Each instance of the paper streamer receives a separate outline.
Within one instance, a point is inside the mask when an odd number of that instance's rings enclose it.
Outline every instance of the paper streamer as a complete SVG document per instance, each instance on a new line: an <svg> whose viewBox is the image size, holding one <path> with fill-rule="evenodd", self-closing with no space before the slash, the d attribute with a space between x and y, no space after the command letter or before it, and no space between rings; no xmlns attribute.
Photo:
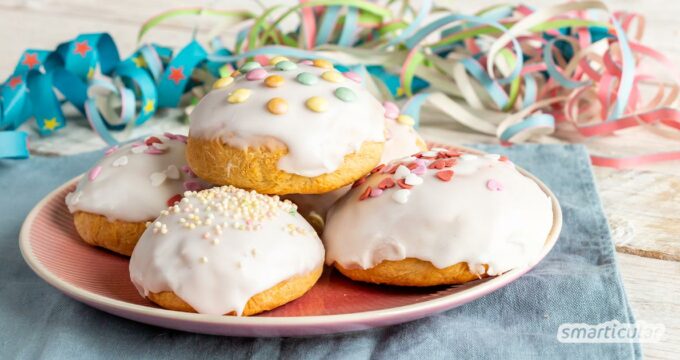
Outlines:
<svg viewBox="0 0 680 360"><path fill-rule="evenodd" d="M227 76L246 60L266 62L269 57L320 58L334 62L339 70L363 74L368 88L387 100L409 97L401 111L413 117L418 125L421 108L427 103L473 131L496 136L503 143L510 144L555 134L557 123L569 124L584 138L616 135L617 131L639 127L665 137L680 140L680 113L677 108L680 80L676 67L662 54L640 43L645 21L638 13L610 12L601 1L577 1L536 9L521 5L497 5L471 15L452 13L434 7L431 0L420 1L416 9L408 1L305 0L294 6L274 6L256 14L245 11L223 11L206 8L169 10L144 22L137 37L140 41L158 25L179 17L210 16L220 21L207 45L192 39L187 45L175 50L159 45L143 44L129 57L121 60L112 38L105 33L84 34L51 50L26 49L12 74L1 86L0 158L22 158L28 156L26 134L16 129L32 118L40 135L48 136L67 125L60 106L67 101L87 117L94 131L110 145L124 139L132 128L143 124L161 107L186 107L195 103L219 77ZM654 154L632 154L615 158L593 155L594 165L628 167L680 158L680 151ZM234 48L227 48L218 33L227 26L239 26ZM282 23L292 21L298 24L293 32L282 29Z"/></svg>

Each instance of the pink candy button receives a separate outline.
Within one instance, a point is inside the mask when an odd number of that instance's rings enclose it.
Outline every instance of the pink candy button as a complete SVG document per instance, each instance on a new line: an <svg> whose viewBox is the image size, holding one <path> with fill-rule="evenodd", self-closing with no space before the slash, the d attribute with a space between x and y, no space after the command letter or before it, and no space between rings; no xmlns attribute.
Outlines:
<svg viewBox="0 0 680 360"><path fill-rule="evenodd" d="M385 111L385 117L391 119L395 119L398 117L399 113L400 112L398 107L395 103L388 101L387 101L383 103L383 104Z"/></svg>
<svg viewBox="0 0 680 360"><path fill-rule="evenodd" d="M343 73L344 76L349 79L353 81L358 83L362 83L362 78L359 74L349 71L351 72L347 72Z"/></svg>
<svg viewBox="0 0 680 360"><path fill-rule="evenodd" d="M263 80L268 74L266 70L262 68L257 68L250 71L246 74L246 79L250 81Z"/></svg>

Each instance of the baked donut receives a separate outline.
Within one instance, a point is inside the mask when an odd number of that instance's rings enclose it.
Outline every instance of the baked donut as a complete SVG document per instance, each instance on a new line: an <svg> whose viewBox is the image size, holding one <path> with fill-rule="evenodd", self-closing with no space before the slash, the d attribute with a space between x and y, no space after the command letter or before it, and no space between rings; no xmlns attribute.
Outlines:
<svg viewBox="0 0 680 360"><path fill-rule="evenodd" d="M131 280L141 294L162 307L173 310L219 315L251 315L272 309L298 298L311 288L320 276L323 268L324 248L314 229L297 213L295 205L287 201L230 186L221 186L199 192L185 192L182 200L166 210L150 225L141 238L130 259Z"/></svg>
<svg viewBox="0 0 680 360"><path fill-rule="evenodd" d="M413 127L413 119L407 116L399 115L397 105L390 102L384 102L385 114L385 127L386 139L383 152L380 163L386 163L393 160L414 154L418 152L427 150L427 145ZM298 210L314 227L320 234L323 230L326 214L329 208L340 198L350 190L351 186L350 185L322 194L294 194L285 196L285 198L293 202L298 206Z"/></svg>
<svg viewBox="0 0 680 360"><path fill-rule="evenodd" d="M514 268L532 264L542 250L553 223L551 201L535 182L521 174L506 157L497 155L476 155L437 148L375 168L371 175L356 182L353 189L333 206L329 212L323 238L327 253L326 262L351 279L373 283L408 286L428 286L464 283L478 278L500 274Z"/></svg>
<svg viewBox="0 0 680 360"><path fill-rule="evenodd" d="M156 218L161 211L180 199L183 192L187 190L198 190L206 187L206 183L198 179L188 166L184 158L186 136L167 133L165 135L151 136L142 141L109 149L104 157L82 177L75 190L66 196L66 203L74 218L74 222L77 232L86 243L104 248L123 255L129 256L145 228L145 223Z"/></svg>
<svg viewBox="0 0 680 360"><path fill-rule="evenodd" d="M263 194L320 193L331 191L352 183L378 164L383 151L384 137L384 111L381 105L360 83L333 69L331 63L321 60L297 63L278 58L274 65L262 67L256 62L247 62L233 80L222 80L219 87L206 95L192 111L187 156L188 163L200 177L213 183L255 190Z"/></svg>

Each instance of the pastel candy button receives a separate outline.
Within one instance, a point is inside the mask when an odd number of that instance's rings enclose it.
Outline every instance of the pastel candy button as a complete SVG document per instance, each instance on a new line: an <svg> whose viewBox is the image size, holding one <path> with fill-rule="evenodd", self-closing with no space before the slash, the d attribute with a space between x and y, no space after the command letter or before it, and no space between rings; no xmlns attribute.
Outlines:
<svg viewBox="0 0 680 360"><path fill-rule="evenodd" d="M282 61L280 61L275 64L275 68L278 70L283 71L288 71L293 70L297 68L296 64L290 61L286 60Z"/></svg>
<svg viewBox="0 0 680 360"><path fill-rule="evenodd" d="M241 103L245 101L249 98L251 94L251 90L242 88L240 88L230 93L227 99L229 103Z"/></svg>
<svg viewBox="0 0 680 360"><path fill-rule="evenodd" d="M345 77L353 81L358 83L362 83L362 77L358 74L354 72L349 71L349 72L342 73Z"/></svg>
<svg viewBox="0 0 680 360"><path fill-rule="evenodd" d="M397 117L396 121L402 125L413 126L415 125L415 121L411 116L404 114L402 114Z"/></svg>
<svg viewBox="0 0 680 360"><path fill-rule="evenodd" d="M325 98L319 96L315 96L308 98L305 104L306 104L307 108L315 112L323 112L327 110L328 110L328 102Z"/></svg>
<svg viewBox="0 0 680 360"><path fill-rule="evenodd" d="M254 69L249 71L246 75L246 79L250 81L260 80L265 78L268 75L265 69L261 68L256 68Z"/></svg>
<svg viewBox="0 0 680 360"><path fill-rule="evenodd" d="M276 56L271 59L270 60L270 64L275 65L279 63L280 62L285 61L289 61L289 59L283 56Z"/></svg>
<svg viewBox="0 0 680 360"><path fill-rule="evenodd" d="M248 72L252 70L257 68L261 68L261 66L258 62L252 61L248 61L250 62L246 62L239 70L243 73L244 72Z"/></svg>
<svg viewBox="0 0 680 360"><path fill-rule="evenodd" d="M271 75L266 78L264 82L267 87L274 88L281 86L284 82L284 78L282 76L278 75Z"/></svg>
<svg viewBox="0 0 680 360"><path fill-rule="evenodd" d="M385 111L385 117L391 119L395 119L398 117L399 113L399 109L397 105L392 102L387 101L383 103L383 104Z"/></svg>
<svg viewBox="0 0 680 360"><path fill-rule="evenodd" d="M343 82L345 78L343 77L341 73L335 70L330 70L323 73L322 72L321 78L325 80L330 82L337 83Z"/></svg>
<svg viewBox="0 0 680 360"><path fill-rule="evenodd" d="M352 102L356 100L356 94L350 89L346 87L339 87L334 91L334 95L339 99L345 102Z"/></svg>
<svg viewBox="0 0 680 360"><path fill-rule="evenodd" d="M329 62L329 61L322 59L317 59L313 60L313 66L326 69L332 69L333 67L332 63Z"/></svg>
<svg viewBox="0 0 680 360"><path fill-rule="evenodd" d="M317 83L318 83L318 77L315 75L308 72L301 72L301 73L297 75L296 80L300 83L306 85L313 85Z"/></svg>
<svg viewBox="0 0 680 360"><path fill-rule="evenodd" d="M283 114L287 112L288 108L288 104L286 100L282 98L278 97L274 97L276 98L273 98L267 102L267 108L270 113L277 115Z"/></svg>
<svg viewBox="0 0 680 360"><path fill-rule="evenodd" d="M217 80L213 85L213 89L217 89L224 88L230 85L234 80L232 77L228 76L229 77L224 77Z"/></svg>

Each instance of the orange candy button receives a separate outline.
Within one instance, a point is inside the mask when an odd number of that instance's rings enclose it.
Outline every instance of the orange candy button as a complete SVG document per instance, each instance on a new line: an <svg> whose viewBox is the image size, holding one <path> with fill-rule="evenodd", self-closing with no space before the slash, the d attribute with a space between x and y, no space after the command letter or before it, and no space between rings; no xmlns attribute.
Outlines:
<svg viewBox="0 0 680 360"><path fill-rule="evenodd" d="M286 113L288 109L288 104L286 100L282 98L278 97L275 97L268 101L266 107L267 105L267 108L270 113L278 115Z"/></svg>
<svg viewBox="0 0 680 360"><path fill-rule="evenodd" d="M274 88L281 86L284 82L284 78L282 76L278 75L269 75L264 81L264 82L267 87Z"/></svg>

